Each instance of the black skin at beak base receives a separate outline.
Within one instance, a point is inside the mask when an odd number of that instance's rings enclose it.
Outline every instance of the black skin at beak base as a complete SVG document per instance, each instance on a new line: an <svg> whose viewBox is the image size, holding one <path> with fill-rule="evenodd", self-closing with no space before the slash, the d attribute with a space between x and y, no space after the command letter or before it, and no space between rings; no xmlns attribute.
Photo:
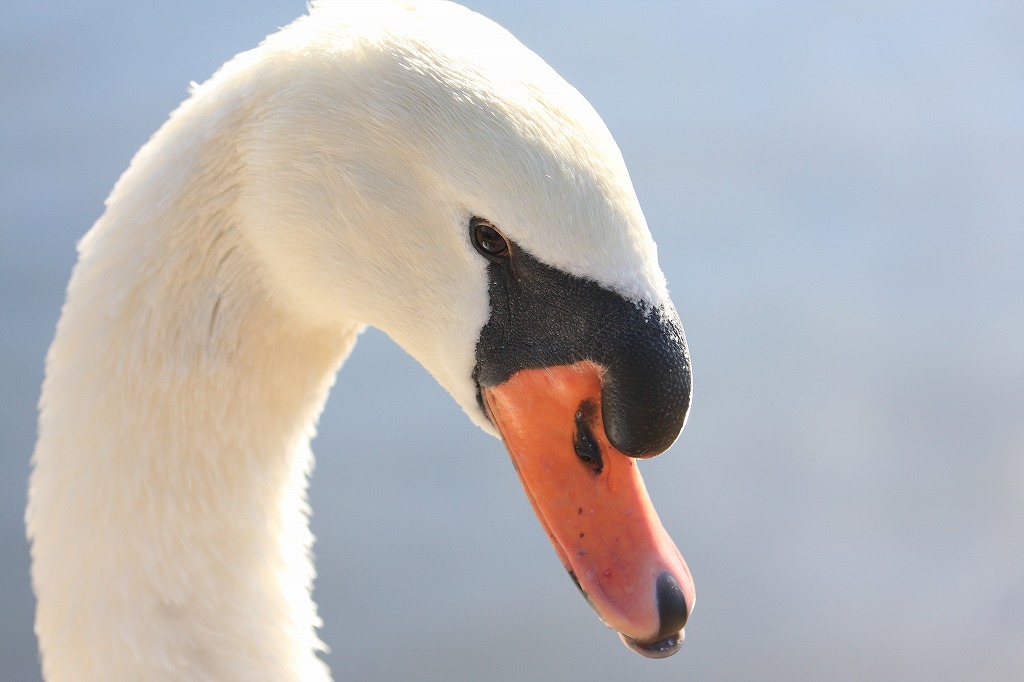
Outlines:
<svg viewBox="0 0 1024 682"><path fill-rule="evenodd" d="M601 408L606 433L614 448L632 457L651 457L664 451L674 442L685 422L691 398L691 367L684 334L675 310L670 306L655 308L629 300L592 281L576 277L540 262L525 250L510 242L511 256L507 262L491 262L487 267L491 314L477 341L474 378L478 386L491 387L502 383L519 370L566 365L588 359L605 369Z"/></svg>

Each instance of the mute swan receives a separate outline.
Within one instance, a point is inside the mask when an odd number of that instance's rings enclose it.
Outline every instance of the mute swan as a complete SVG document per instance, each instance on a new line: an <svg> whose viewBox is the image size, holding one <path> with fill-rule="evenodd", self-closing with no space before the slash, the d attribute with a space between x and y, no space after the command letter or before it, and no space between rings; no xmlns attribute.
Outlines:
<svg viewBox="0 0 1024 682"><path fill-rule="evenodd" d="M648 500L634 460L664 451L683 428L690 400L690 368L685 339L621 155L600 118L578 92L499 26L454 4L321 3L253 50L239 55L193 93L139 152L112 192L105 212L83 239L47 363L27 511L42 667L47 680L284 680L329 678L318 651L305 501L310 436L336 372L366 324L381 328L427 368L477 425L503 439L535 511L564 565L597 613L632 648L653 658L675 652L695 597L691 575Z"/></svg>

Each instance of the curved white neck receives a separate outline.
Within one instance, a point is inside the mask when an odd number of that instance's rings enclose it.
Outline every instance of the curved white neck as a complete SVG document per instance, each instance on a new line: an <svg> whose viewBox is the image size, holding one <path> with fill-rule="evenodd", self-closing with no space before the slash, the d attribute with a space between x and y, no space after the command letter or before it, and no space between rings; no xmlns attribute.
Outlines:
<svg viewBox="0 0 1024 682"><path fill-rule="evenodd" d="M334 374L354 342L360 326L316 330L290 315L272 298L236 224L237 178L231 113L219 109L211 116L176 116L144 147L109 199L109 208L84 241L47 365L28 515L34 558L33 578L39 601L37 625L45 672L49 680L268 679L324 679L327 669L315 658L317 617L309 593L312 569L306 552L311 541L303 501L311 456L308 443ZM204 120L202 128L181 122Z"/></svg>

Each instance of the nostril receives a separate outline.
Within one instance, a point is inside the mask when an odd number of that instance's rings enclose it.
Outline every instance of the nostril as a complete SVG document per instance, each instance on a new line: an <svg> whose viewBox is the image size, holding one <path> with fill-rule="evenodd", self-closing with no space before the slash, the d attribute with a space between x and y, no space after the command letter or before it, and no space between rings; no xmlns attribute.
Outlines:
<svg viewBox="0 0 1024 682"><path fill-rule="evenodd" d="M660 640L681 631L685 625L688 618L688 607L682 590L676 578L669 571L664 571L659 574L656 584L656 593L660 625L660 630L654 640Z"/></svg>

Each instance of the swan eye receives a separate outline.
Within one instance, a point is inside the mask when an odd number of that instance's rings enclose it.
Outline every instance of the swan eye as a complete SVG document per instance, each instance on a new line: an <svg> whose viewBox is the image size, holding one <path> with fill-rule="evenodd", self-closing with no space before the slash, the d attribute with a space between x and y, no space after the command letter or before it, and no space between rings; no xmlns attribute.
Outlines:
<svg viewBox="0 0 1024 682"><path fill-rule="evenodd" d="M474 247L485 257L494 262L505 262L511 257L509 243L494 226L486 220L481 218L473 218L470 223L471 236Z"/></svg>

